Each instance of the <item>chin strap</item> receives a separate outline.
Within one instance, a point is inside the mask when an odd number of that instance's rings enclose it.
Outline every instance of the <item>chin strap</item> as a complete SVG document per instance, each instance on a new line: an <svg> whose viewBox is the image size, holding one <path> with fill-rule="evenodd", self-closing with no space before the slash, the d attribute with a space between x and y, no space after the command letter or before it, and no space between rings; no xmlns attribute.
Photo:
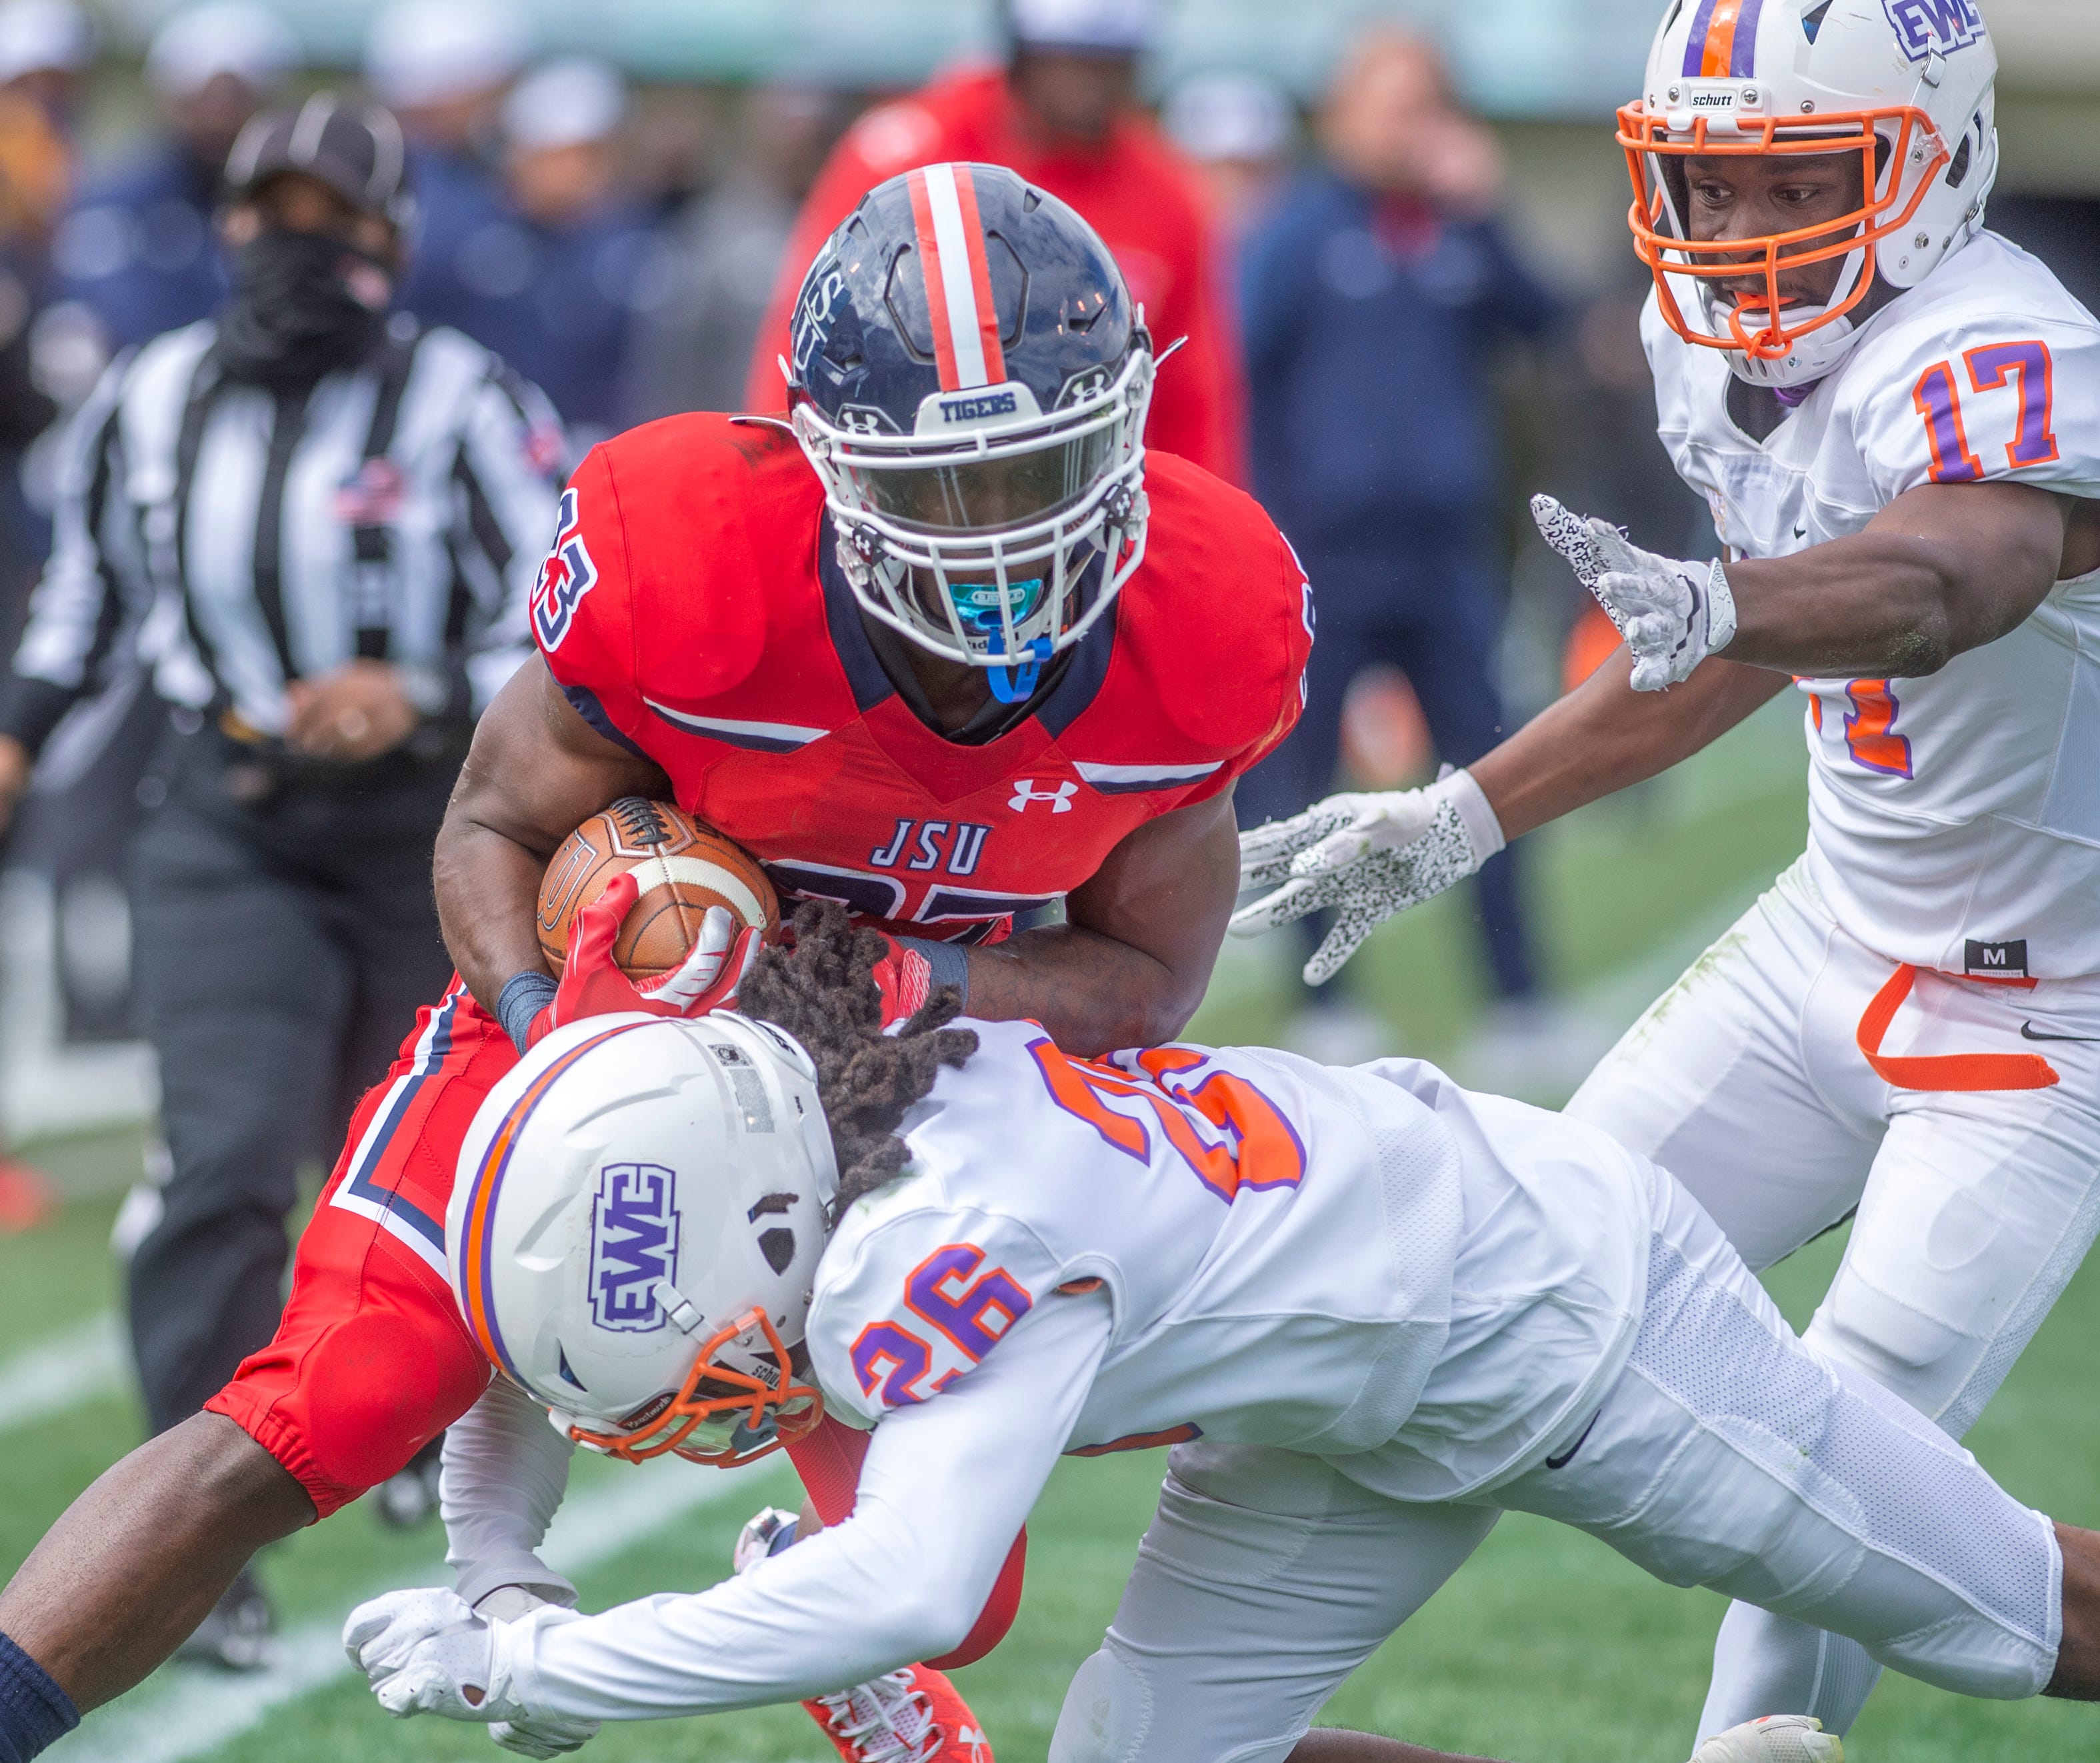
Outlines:
<svg viewBox="0 0 2100 1763"><path fill-rule="evenodd" d="M1050 638L1044 637L1035 640L1031 658L1017 669L995 665L987 669L990 688L995 698L1003 704L1012 705L1026 701L1036 690L1042 665L1052 652Z"/></svg>

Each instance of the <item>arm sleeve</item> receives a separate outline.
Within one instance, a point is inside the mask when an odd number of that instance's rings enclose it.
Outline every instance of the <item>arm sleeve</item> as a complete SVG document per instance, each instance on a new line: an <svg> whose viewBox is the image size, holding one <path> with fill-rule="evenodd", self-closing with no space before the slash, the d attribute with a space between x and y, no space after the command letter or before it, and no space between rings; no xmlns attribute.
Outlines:
<svg viewBox="0 0 2100 1763"><path fill-rule="evenodd" d="M107 543L113 492L121 481L117 462L122 382L128 360L113 365L73 419L64 438L51 555L30 602L28 621L0 694L0 730L37 753L73 703L95 688L120 636L131 622L143 591L127 581L114 549Z"/></svg>
<svg viewBox="0 0 2100 1763"><path fill-rule="evenodd" d="M559 1605L574 1605L577 1593L570 1581L543 1565L536 1553L564 1496L574 1446L554 1430L543 1409L505 1377L498 1376L445 1435L440 1485L440 1509L448 1535L448 1563L454 1569L457 1593L470 1606L505 1584L523 1586Z"/></svg>
<svg viewBox="0 0 2100 1763"><path fill-rule="evenodd" d="M639 734L649 721L640 690L634 595L623 511L607 451L602 445L586 456L560 497L553 545L538 568L527 597L526 614L531 637L568 701L598 734L646 759Z"/></svg>
<svg viewBox="0 0 2100 1763"><path fill-rule="evenodd" d="M518 1694L531 1712L601 1719L666 1717L806 1699L948 1650L962 1638L989 1594L1012 1544L1070 1438L1111 1337L1111 1310L1104 1292L1039 1306L1012 1330L999 1353L929 1400L885 1418L870 1446L854 1515L743 1575L695 1595L659 1594L585 1619L546 1611L498 1631Z"/></svg>
<svg viewBox="0 0 2100 1763"><path fill-rule="evenodd" d="M532 652L526 609L554 528L558 493L552 475L566 450L559 419L543 393L500 365L477 387L461 425L452 475L457 492L453 549L474 598L474 610L461 653L453 658L461 712L478 715Z"/></svg>

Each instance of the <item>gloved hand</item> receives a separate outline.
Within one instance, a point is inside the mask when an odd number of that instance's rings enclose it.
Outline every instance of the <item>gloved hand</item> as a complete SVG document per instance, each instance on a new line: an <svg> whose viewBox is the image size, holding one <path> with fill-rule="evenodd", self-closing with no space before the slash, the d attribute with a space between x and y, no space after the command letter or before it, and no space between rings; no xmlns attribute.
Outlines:
<svg viewBox="0 0 2100 1763"><path fill-rule="evenodd" d="M578 1751L599 1732L602 1725L598 1720L550 1714L529 1717L514 1717L492 1725L489 1736L501 1748L545 1763L552 1758ZM474 1605L474 1613L491 1621L510 1622L521 1619L532 1611L554 1603L523 1586L505 1585L489 1593Z"/></svg>
<svg viewBox="0 0 2100 1763"><path fill-rule="evenodd" d="M933 987L933 967L927 957L918 949L886 934L881 933L887 952L872 970L882 1003L881 1024L885 1032L903 1023L924 1005Z"/></svg>
<svg viewBox="0 0 2100 1763"><path fill-rule="evenodd" d="M1696 1750L1690 1763L1843 1763L1843 1747L1838 1735L1823 1733L1820 1721L1803 1715L1773 1716L1736 1725L1710 1738Z"/></svg>
<svg viewBox="0 0 2100 1763"><path fill-rule="evenodd" d="M1576 516L1551 497L1538 494L1529 505L1535 521L1546 541L1568 560L1583 585L1595 596L1627 643L1635 661L1631 683L1636 691L1658 691L1686 678L1701 660L1725 647L1736 634L1737 612L1722 561L1705 563L1674 561L1634 546L1623 532L1603 520Z"/></svg>
<svg viewBox="0 0 2100 1763"><path fill-rule="evenodd" d="M1295 817L1251 829L1241 837L1241 886L1244 889L1282 882L1283 886L1234 912L1229 926L1236 935L1257 935L1324 908L1336 908L1336 922L1303 970L1308 985L1320 985L1338 971L1377 925L1472 874L1507 842L1493 811L1468 771L1449 771L1431 786L1412 790L1334 795Z"/></svg>
<svg viewBox="0 0 2100 1763"><path fill-rule="evenodd" d="M516 1699L505 1659L505 1632L520 1624L484 1619L449 1589L427 1588L392 1593L358 1606L345 1624L344 1645L353 1663L364 1671L382 1707L398 1719L429 1712L458 1721L508 1726L515 1741L521 1728L536 1725ZM575 1745L549 1747L536 1739L510 1745L529 1756L549 1756ZM572 1619L573 1613L545 1606L522 1617L521 1621Z"/></svg>
<svg viewBox="0 0 2100 1763"><path fill-rule="evenodd" d="M621 925L639 896L639 886L631 871L612 877L595 900L579 908L571 923L567 960L554 997L532 1018L525 1041L528 1048L554 1029L589 1016L636 1011L664 1016L695 1017L733 1003L736 992L761 944L761 934L722 906L708 908L693 948L678 969L641 984L629 979L614 959L613 950Z"/></svg>

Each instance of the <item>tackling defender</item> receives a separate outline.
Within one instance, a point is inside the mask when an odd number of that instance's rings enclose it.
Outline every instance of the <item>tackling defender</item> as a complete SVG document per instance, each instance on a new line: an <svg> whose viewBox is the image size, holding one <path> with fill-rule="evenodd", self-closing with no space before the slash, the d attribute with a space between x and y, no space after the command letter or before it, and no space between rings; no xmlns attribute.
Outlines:
<svg viewBox="0 0 2100 1763"><path fill-rule="evenodd" d="M722 1439L765 1411L799 1425L818 1399L874 1434L854 1517L708 1592L655 1595L591 1617L557 1608L490 1623L450 1592L397 1592L352 1614L345 1639L390 1712L465 1720L661 1717L763 1703L951 1645L964 1630L1059 1456L1176 1443L1161 1502L1104 1646L1075 1675L1048 1752L1052 1763L1420 1763L1431 1754L1387 1739L1307 1730L1321 1703L1463 1561L1507 1508L1584 1528L1670 1583L1713 1586L1831 1624L1903 1670L1966 1695L2100 1696L2100 1534L2053 1524L2003 1493L1959 1446L1860 1373L1835 1367L1796 1339L1710 1217L1669 1174L1592 1126L1458 1086L1418 1061L1335 1070L1269 1050L1168 1045L1083 1061L1030 1023L950 1027L951 994L885 1037L870 967L883 951L832 908L803 908L794 952L767 951L743 989L752 1018L600 1019L552 1040L491 1094L467 1139L448 1227L457 1293L527 1442L452 1511L454 1549L530 1558L561 1496L570 1438L627 1453ZM1722 1735L1695 1763L1836 1760L1838 1743L1789 1719ZM662 1226L639 1266L614 1203Z"/></svg>
<svg viewBox="0 0 2100 1763"><path fill-rule="evenodd" d="M1637 197L1632 228L1657 284L1643 324L1665 438L1685 479L1707 495L1730 559L1709 567L1652 556L1541 498L1540 524L1620 626L1627 647L1596 676L1472 767L1423 791L1334 799L1243 842L1248 882L1286 885L1235 921L1254 930L1335 904L1341 921L1308 976L1330 974L1377 921L1441 890L1505 840L1676 762L1795 682L1807 698L1811 809L1807 855L1623 1037L1568 1107L1679 1174L1756 1269L1858 1212L1845 1260L1806 1337L1961 1438L1974 1423L2086 1253L2100 1213L2100 329L2043 266L1982 226L1996 164L1993 45L1970 0L1930 7L1865 0L1704 0L1674 7L1655 42L1643 99L1620 113ZM1702 1733L1761 1712L1801 1712L1847 1730L1880 1668L1858 1646L1798 1620L1737 1604L1723 1623Z"/></svg>
<svg viewBox="0 0 2100 1763"><path fill-rule="evenodd" d="M1149 336L1106 247L1065 205L998 167L940 165L896 178L865 197L812 266L796 314L792 435L703 415L656 422L594 449L571 484L530 613L542 661L524 667L483 717L435 851L438 901L461 978L418 1023L388 1085L368 1098L300 1248L282 1328L201 1415L123 1460L75 1503L0 1597L0 1759L15 1763L165 1658L259 1545L328 1513L390 1474L476 1402L490 1376L447 1287L442 1223L461 1138L483 1096L549 1027L607 1009L697 1014L733 990L740 969L724 942L704 943L664 991L645 997L607 960L571 960L558 988L539 953L534 906L545 862L571 828L624 796L672 796L761 858L784 897L837 899L889 935L884 982L903 1010L936 982L964 989L978 1015L1038 1018L1083 1052L1175 1033L1201 998L1236 887L1232 784L1296 718L1311 630L1309 590L1281 536L1246 497L1141 441L1155 359ZM797 1459L824 1518L851 1503L852 1452L815 1457ZM473 1598L573 1596L552 1576L466 1585ZM1063 899L1065 922L1009 935L1014 916ZM965 1756L961 1712L949 1712L949 1756Z"/></svg>

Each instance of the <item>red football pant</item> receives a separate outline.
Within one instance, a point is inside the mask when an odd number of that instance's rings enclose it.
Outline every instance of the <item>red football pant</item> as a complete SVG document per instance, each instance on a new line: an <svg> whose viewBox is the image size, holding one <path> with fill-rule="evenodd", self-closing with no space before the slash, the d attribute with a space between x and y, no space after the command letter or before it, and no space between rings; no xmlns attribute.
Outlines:
<svg viewBox="0 0 2100 1763"><path fill-rule="evenodd" d="M461 1147L483 1098L519 1060L509 1036L456 979L437 1005L423 1009L384 1083L365 1096L353 1117L344 1151L297 1246L290 1294L275 1339L240 1365L232 1381L205 1406L237 1422L300 1482L324 1518L397 1471L477 1400L493 1372L461 1318L447 1273L443 1224ZM825 1522L836 1522L851 1511L867 1437L831 1421L791 1453ZM1017 1539L986 1607L966 1642L936 1666L967 1664L986 1653L1008 1630L1018 1601L1026 1535Z"/></svg>

